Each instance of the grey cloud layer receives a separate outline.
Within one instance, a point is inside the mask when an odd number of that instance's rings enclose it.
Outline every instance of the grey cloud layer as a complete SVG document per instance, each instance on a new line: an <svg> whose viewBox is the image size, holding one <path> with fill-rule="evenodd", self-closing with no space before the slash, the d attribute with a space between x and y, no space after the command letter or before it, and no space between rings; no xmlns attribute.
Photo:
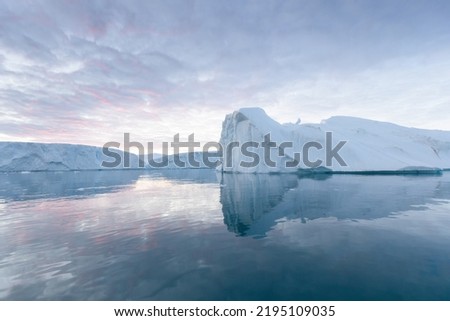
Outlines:
<svg viewBox="0 0 450 321"><path fill-rule="evenodd" d="M223 114L241 105L256 104L264 105L283 120L301 115L326 115L344 110L348 113L364 114L365 98L349 97L371 88L373 81L367 81L367 87L359 88L352 79L367 75L378 77L375 82L386 81L384 62L414 57L416 63L435 68L436 61L426 61L426 57L438 57L440 63L448 67L450 25L447 20L450 8L448 1L381 1L377 2L347 1L54 1L37 1L30 4L13 1L2 1L0 8L0 139L55 141L101 144L125 131L136 132L137 136L170 136L169 131L193 131L201 125L205 139L217 139ZM345 97L325 99L330 94L329 79L336 80ZM442 90L428 108L445 108L449 102ZM202 119L176 123L179 113L189 113ZM446 88L445 76L430 80L440 88ZM375 118L372 105L366 114ZM342 110L333 105L337 102L347 108ZM390 114L380 106L379 113ZM408 88L400 86L406 96ZM368 74L375 66L382 66Z"/></svg>

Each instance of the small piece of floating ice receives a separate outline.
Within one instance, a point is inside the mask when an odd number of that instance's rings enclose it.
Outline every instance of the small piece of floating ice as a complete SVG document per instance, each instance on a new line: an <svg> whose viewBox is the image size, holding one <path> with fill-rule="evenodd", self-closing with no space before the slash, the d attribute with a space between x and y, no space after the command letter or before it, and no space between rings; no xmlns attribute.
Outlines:
<svg viewBox="0 0 450 321"><path fill-rule="evenodd" d="M221 143L224 148L224 164L217 169L226 172L259 173L299 172L304 174L329 173L362 174L435 174L450 168L450 131L428 130L403 127L395 124L343 116L334 117L317 124L281 124L270 118L262 108L243 108L226 116L222 127ZM267 162L262 145L266 134L270 134L270 141L277 146L269 149L271 163ZM291 148L282 147L285 142L293 144ZM259 147L255 147L247 142L259 143ZM246 153L241 147L246 143ZM339 142L346 142L338 149ZM338 155L345 163L338 162ZM294 158L298 160L297 165L293 162ZM333 150L338 153L333 156ZM304 153L307 145L308 152ZM240 147L236 148L236 142Z"/></svg>

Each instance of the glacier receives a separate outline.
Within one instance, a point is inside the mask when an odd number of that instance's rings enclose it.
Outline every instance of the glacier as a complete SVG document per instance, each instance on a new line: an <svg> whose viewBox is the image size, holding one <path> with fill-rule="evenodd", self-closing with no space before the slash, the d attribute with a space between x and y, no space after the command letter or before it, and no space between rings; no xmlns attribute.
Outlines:
<svg viewBox="0 0 450 321"><path fill-rule="evenodd" d="M262 108L255 107L250 108L242 108L226 116L222 126L222 130L220 142L224 150L224 163L216 169L226 172L255 173L320 171L339 173L433 173L450 168L450 131L430 130L404 127L395 124L352 117L338 116L327 119L318 124L304 124L298 123L281 124L269 117ZM296 167L285 166L288 162L296 159L295 152L302 152L304 145L313 142L325 147L327 133L331 133L333 146L340 142L345 142L339 152L340 157L344 160L345 164L341 164L334 159L331 163L315 167L307 166L301 158ZM265 161L262 147L248 149L258 156L259 162L253 166L243 166L243 162L247 162L251 159L242 153L242 149L226 147L236 143L240 146L247 142L253 142L262 143L266 134L270 134L270 141L279 146L284 142L292 142L292 148L284 149L282 154L279 148L270 148L270 159L276 162L276 166L270 166ZM326 160L326 149L309 148L308 160Z"/></svg>

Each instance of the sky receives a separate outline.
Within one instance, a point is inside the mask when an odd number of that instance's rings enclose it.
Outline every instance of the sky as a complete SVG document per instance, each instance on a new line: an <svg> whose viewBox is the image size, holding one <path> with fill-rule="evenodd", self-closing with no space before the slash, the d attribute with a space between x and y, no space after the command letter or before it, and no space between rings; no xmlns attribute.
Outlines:
<svg viewBox="0 0 450 321"><path fill-rule="evenodd" d="M143 143L170 141L177 132L182 139L193 132L200 142L218 141L224 116L240 107L259 106L279 122L317 122L335 115L345 115L392 122L413 127L450 130L450 1L329 1L314 0L204 1L10 1L0 0L0 141L60 142L101 146L108 141L123 142L123 133L130 133L132 139Z"/></svg>

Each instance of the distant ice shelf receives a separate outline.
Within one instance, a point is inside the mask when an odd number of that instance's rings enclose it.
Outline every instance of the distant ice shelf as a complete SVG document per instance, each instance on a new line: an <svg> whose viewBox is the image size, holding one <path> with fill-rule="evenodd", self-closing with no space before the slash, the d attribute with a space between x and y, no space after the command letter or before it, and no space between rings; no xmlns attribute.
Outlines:
<svg viewBox="0 0 450 321"><path fill-rule="evenodd" d="M102 148L98 147L82 145L64 144L33 143L15 142L0 142L0 171L21 171L25 172L30 171L53 171L76 170L93 170L108 169L102 166L102 161L111 161L111 159L103 154ZM137 168L139 164L139 159L137 155L129 154L130 160L130 168ZM124 159L124 152L117 150L116 152ZM117 167L123 170L123 162Z"/></svg>
<svg viewBox="0 0 450 321"><path fill-rule="evenodd" d="M185 153L180 153L177 158L173 155L168 155L165 166L150 166L148 160L148 155L140 156L132 153L128 153L115 149L110 150L120 156L120 163L113 167L104 166L103 162L110 163L115 159L110 155L105 155L101 147L82 145L45 143L5 142L0 142L0 172L17 172L28 173L32 171L66 171L89 170L100 170L147 169L159 169L164 168L168 169L187 168L210 168L204 161L203 153L197 152L191 154ZM161 154L154 154L152 158L157 164L164 163ZM208 159L211 163L219 158L210 156ZM129 165L125 166L125 158L129 158Z"/></svg>

